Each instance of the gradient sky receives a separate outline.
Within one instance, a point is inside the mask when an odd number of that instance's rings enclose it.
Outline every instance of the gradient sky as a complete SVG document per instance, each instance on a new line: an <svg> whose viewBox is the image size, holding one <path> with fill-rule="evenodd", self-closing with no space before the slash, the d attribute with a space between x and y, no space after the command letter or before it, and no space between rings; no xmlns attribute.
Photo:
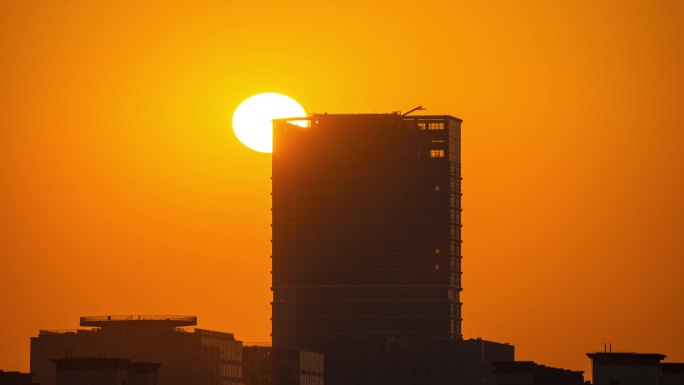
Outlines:
<svg viewBox="0 0 684 385"><path fill-rule="evenodd" d="M316 1L24 1L0 1L0 369L28 371L30 338L41 329L76 328L81 314L197 314L201 327L233 332L245 342L270 340L270 155L251 151L240 144L230 130L231 114L240 101L258 92L281 92L298 100L308 112L389 112L424 105L431 114L450 114L463 119L463 313L463 335L516 344L517 358L588 372L587 351L603 350L603 342L612 342L613 350L665 353L670 361L684 361L684 112L684 1L511 1Z"/></svg>

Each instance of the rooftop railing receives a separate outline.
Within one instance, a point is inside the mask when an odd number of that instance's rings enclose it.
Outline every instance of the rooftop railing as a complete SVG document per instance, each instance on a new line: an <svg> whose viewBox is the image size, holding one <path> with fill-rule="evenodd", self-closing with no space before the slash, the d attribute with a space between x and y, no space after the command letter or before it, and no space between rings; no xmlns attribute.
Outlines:
<svg viewBox="0 0 684 385"><path fill-rule="evenodd" d="M169 315L106 315L104 316L88 316L80 317L80 326L104 326L113 325L117 323L136 323L140 322L157 324L171 326L193 326L197 324L197 316Z"/></svg>
<svg viewBox="0 0 684 385"><path fill-rule="evenodd" d="M90 330L84 329L41 329L43 330L39 330L39 336L48 335L58 335L71 334L86 333L90 332Z"/></svg>

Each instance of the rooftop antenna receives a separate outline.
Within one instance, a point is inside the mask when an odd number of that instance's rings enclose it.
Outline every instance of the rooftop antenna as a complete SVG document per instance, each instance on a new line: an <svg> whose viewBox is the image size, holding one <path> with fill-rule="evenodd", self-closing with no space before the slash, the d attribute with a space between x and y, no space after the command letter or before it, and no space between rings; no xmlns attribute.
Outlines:
<svg viewBox="0 0 684 385"><path fill-rule="evenodd" d="M422 111L427 109L421 106L418 106L408 111L401 115L404 116L409 115L411 113L415 111Z"/></svg>

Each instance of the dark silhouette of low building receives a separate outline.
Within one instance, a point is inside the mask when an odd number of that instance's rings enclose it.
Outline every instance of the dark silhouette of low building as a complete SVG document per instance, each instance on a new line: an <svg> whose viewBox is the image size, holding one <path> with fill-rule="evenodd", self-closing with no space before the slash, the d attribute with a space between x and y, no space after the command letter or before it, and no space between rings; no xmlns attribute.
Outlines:
<svg viewBox="0 0 684 385"><path fill-rule="evenodd" d="M582 371L575 371L541 365L531 361L492 361L491 363L494 367L496 385L580 385L584 384L584 377Z"/></svg>
<svg viewBox="0 0 684 385"><path fill-rule="evenodd" d="M324 385L324 353L307 351L287 350L276 350L269 346L244 346L243 351L243 376L245 385Z"/></svg>
<svg viewBox="0 0 684 385"><path fill-rule="evenodd" d="M15 371L6 371L0 370L0 385L36 385L33 381L33 373L23 373Z"/></svg>
<svg viewBox="0 0 684 385"><path fill-rule="evenodd" d="M242 343L234 338L233 334L196 328L192 331L183 329L197 324L197 317L185 316L135 316L109 316L81 317L80 326L89 326L94 328L66 331L41 330L38 336L31 338L31 352L30 367L35 376L35 381L43 385L56 385L56 369L52 360L68 357L114 357L144 362L156 362L162 365L159 371L159 385L242 385Z"/></svg>
<svg viewBox="0 0 684 385"><path fill-rule="evenodd" d="M319 352L287 349L274 349L272 353L272 361L273 384L282 385L324 385L324 354Z"/></svg>
<svg viewBox="0 0 684 385"><path fill-rule="evenodd" d="M661 363L662 377L663 380L662 385L684 385L684 363Z"/></svg>
<svg viewBox="0 0 684 385"><path fill-rule="evenodd" d="M592 361L592 376L594 385L662 385L662 371L661 362L666 356L662 354L651 354L619 352L597 352L586 354Z"/></svg>
<svg viewBox="0 0 684 385"><path fill-rule="evenodd" d="M381 371L374 376L378 383L398 385L442 385L465 384L492 384L494 379L491 361L514 360L514 347L508 344L504 344L478 339L473 339L449 341L445 340L421 341L410 341L397 339L386 344L385 361L380 367ZM348 384L357 383L366 377L364 372L356 374L356 378L349 378Z"/></svg>
<svg viewBox="0 0 684 385"><path fill-rule="evenodd" d="M357 341L339 342L331 354L339 354L337 360L346 362L348 366L331 366L338 371L333 377L342 384L441 385L468 384L494 384L493 368L489 361L514 359L514 346L476 339L450 341L446 340L416 341L401 339L390 339L383 342L375 341ZM326 365L326 370L331 367Z"/></svg>
<svg viewBox="0 0 684 385"><path fill-rule="evenodd" d="M127 369L128 373L128 380L126 385L158 385L158 371L161 364L140 362L129 362Z"/></svg>
<svg viewBox="0 0 684 385"><path fill-rule="evenodd" d="M245 385L273 385L272 374L272 346L249 346L245 345L242 350L243 366L243 377Z"/></svg>
<svg viewBox="0 0 684 385"><path fill-rule="evenodd" d="M140 362L132 362L126 359L91 357L71 357L53 360L56 367L56 373L57 385L158 385L158 372L160 364L156 363Z"/></svg>

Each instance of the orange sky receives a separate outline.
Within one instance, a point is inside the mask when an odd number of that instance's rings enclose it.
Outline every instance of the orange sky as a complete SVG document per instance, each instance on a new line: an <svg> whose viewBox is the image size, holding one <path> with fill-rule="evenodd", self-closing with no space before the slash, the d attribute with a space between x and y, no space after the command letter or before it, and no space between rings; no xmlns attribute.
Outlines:
<svg viewBox="0 0 684 385"><path fill-rule="evenodd" d="M229 128L232 111L241 100L257 92L274 91L293 96L310 112L389 112L424 105L431 114L451 114L463 118L464 335L514 343L518 358L578 370L590 370L586 354L612 341L614 350L659 352L684 362L684 312L682 304L684 261L684 1L355 1L255 1L30 1L0 1L0 338L0 369L28 371L30 338L42 328L75 328L80 314L197 314L202 327L234 332L243 341L268 341L270 329L270 155L251 151L239 144Z"/></svg>

